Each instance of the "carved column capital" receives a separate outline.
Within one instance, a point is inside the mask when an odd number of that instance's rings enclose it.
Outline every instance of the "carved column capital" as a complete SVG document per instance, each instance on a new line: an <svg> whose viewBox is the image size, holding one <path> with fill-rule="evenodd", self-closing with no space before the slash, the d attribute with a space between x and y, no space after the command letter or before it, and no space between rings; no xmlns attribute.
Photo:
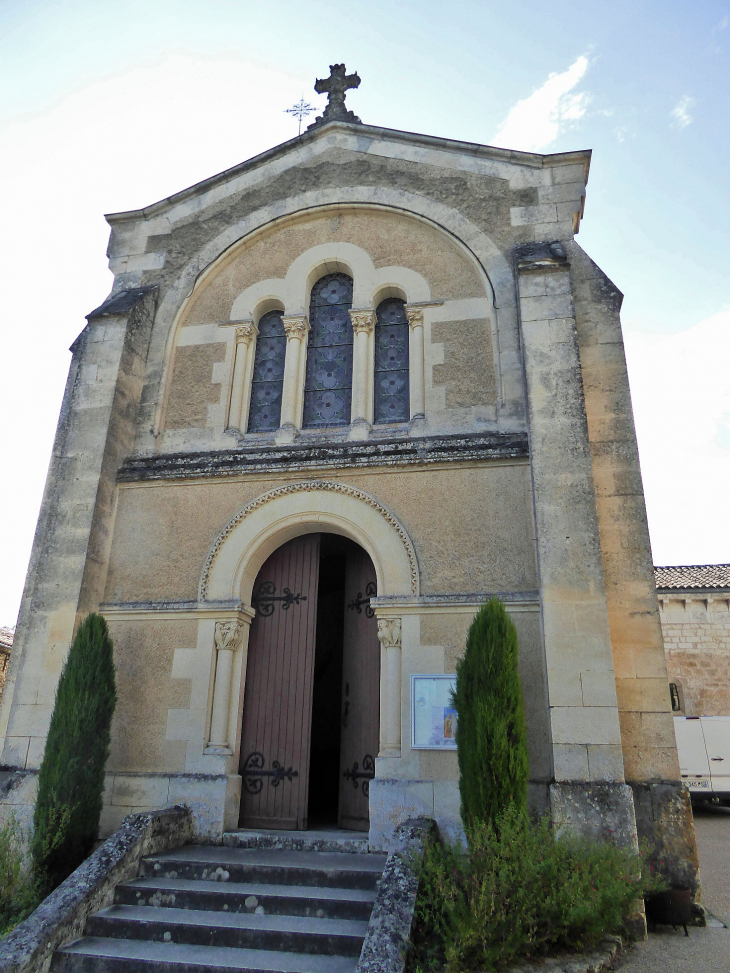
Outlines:
<svg viewBox="0 0 730 973"><path fill-rule="evenodd" d="M401 648L401 618L397 617L378 618L378 638L384 648Z"/></svg>
<svg viewBox="0 0 730 973"><path fill-rule="evenodd" d="M242 321L237 324L235 332L236 341L242 343L250 343L258 333L258 329L252 320L247 321Z"/></svg>
<svg viewBox="0 0 730 973"><path fill-rule="evenodd" d="M405 311L409 326L412 330L418 327L423 327L424 323L424 315L423 308L417 307L413 307L406 305Z"/></svg>
<svg viewBox="0 0 730 973"><path fill-rule="evenodd" d="M349 314L354 333L357 334L363 332L370 335L374 330L376 317L374 309L364 309L354 310L350 309Z"/></svg>
<svg viewBox="0 0 730 973"><path fill-rule="evenodd" d="M237 647L243 628L242 622L236 619L221 621L217 621L215 625L215 646L218 651L225 650L234 651Z"/></svg>
<svg viewBox="0 0 730 973"><path fill-rule="evenodd" d="M310 329L310 326L306 315L294 315L292 316L284 316L282 320L287 339L296 339L303 340Z"/></svg>

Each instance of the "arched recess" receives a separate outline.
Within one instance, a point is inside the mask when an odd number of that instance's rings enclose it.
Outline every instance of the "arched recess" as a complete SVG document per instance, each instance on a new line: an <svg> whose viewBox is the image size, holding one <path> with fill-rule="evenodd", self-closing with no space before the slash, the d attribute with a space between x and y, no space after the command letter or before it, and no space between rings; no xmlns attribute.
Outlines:
<svg viewBox="0 0 730 973"><path fill-rule="evenodd" d="M226 229L204 246L186 266L166 293L158 307L147 365L153 366L157 385L157 393L151 399L157 403L153 423L154 432L158 432L164 397L159 394L168 381L168 371L177 324L181 317L187 300L194 288L216 270L222 260L228 259L231 249L259 230L270 227L276 221L310 211L345 206L362 206L397 211L438 228L469 257L482 275L499 319L505 314L510 329L516 329L514 280L511 266L504 255L486 233L455 209L418 195L385 187L363 186L305 192L257 210ZM260 285L260 292L248 294L246 304L272 297L268 280ZM388 284L393 282L384 280L377 283Z"/></svg>
<svg viewBox="0 0 730 973"><path fill-rule="evenodd" d="M270 554L287 541L303 533L332 532L348 537L362 547L371 557L376 571L379 596L410 596L419 594L419 573L414 549L406 530L386 508L371 496L349 485L327 481L302 481L277 488L258 497L236 514L221 532L208 553L200 581L199 602L227 602L238 599L250 606L253 586L258 572Z"/></svg>

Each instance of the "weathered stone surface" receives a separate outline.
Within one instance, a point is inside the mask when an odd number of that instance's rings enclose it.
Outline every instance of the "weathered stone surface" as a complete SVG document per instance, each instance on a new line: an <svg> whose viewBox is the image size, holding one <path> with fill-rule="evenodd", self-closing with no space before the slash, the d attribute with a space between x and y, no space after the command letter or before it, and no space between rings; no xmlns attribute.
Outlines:
<svg viewBox="0 0 730 973"><path fill-rule="evenodd" d="M636 816L637 833L640 841L645 841L648 847L649 859L671 884L689 887L698 901L701 897L699 861L694 830L690 797L689 792L678 782L655 782L643 783L631 782Z"/></svg>
<svg viewBox="0 0 730 973"><path fill-rule="evenodd" d="M130 815L119 830L102 845L38 907L33 914L0 942L0 968L5 973L44 973L48 970L53 952L56 948L82 935L88 916L112 903L115 888L118 883L135 877L141 857L178 847L190 841L192 836L192 822L190 813L185 807L173 807L162 811Z"/></svg>
<svg viewBox="0 0 730 973"><path fill-rule="evenodd" d="M395 849L389 854L382 877L379 882L376 899L357 968L358 973L400 973L404 970L418 887L418 865L423 854L425 843L434 826L433 820L422 818L407 821L397 827L394 836Z"/></svg>

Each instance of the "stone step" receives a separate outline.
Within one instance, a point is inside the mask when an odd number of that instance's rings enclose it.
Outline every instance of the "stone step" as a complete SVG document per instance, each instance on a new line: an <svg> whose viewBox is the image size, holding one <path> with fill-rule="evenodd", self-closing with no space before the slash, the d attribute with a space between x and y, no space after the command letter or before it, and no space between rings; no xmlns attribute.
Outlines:
<svg viewBox="0 0 730 973"><path fill-rule="evenodd" d="M241 973L356 973L357 956L322 956L298 953L184 945L165 943L86 937L54 953L51 968L52 973L230 973L234 971Z"/></svg>
<svg viewBox="0 0 730 973"><path fill-rule="evenodd" d="M368 854L368 834L340 829L311 831L259 831L247 829L241 829L223 834L223 846L238 848L272 848L284 850L324 852L339 852Z"/></svg>
<svg viewBox="0 0 730 973"><path fill-rule="evenodd" d="M140 868L140 878L177 878L223 882L256 882L265 884L374 890L384 868L386 856L377 854L355 854L336 852L293 851L276 849L250 849L213 846L187 846L172 852L143 859Z"/></svg>
<svg viewBox="0 0 730 973"><path fill-rule="evenodd" d="M113 905L89 917L86 927L86 935L97 938L135 940L203 946L333 955L359 956L368 925L366 921L313 918L285 915L269 915L189 910L169 907L165 908Z"/></svg>
<svg viewBox="0 0 730 973"><path fill-rule="evenodd" d="M169 907L209 911L237 913L254 913L259 910L266 914L282 914L308 917L368 920L375 900L375 892L370 890L282 885L268 885L259 883L213 882L206 880L189 880L173 878L136 879L116 887L115 903L138 906Z"/></svg>

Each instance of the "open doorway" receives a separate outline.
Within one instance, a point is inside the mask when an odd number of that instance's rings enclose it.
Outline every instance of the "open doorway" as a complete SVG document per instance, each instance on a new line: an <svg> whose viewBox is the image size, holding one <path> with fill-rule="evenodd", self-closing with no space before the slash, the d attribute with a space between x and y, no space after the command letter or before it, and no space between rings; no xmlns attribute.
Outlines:
<svg viewBox="0 0 730 973"><path fill-rule="evenodd" d="M241 827L296 829L334 827L367 831L369 824L369 783L373 777L378 746L380 655L376 620L370 600L376 593L376 574L368 553L350 540L335 534L306 534L283 545L268 558L255 581L252 600L256 613L251 629L246 678L240 764L242 787L240 822Z"/></svg>

